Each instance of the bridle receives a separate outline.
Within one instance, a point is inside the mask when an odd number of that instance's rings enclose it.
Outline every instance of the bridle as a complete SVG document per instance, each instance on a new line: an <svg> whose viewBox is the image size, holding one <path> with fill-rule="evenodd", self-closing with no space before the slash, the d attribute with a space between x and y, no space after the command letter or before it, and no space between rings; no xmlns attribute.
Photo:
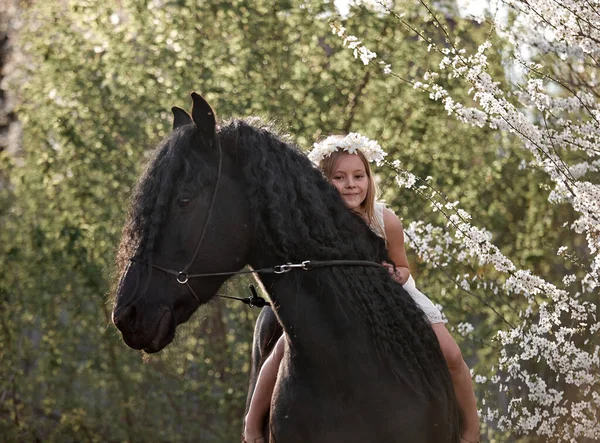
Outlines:
<svg viewBox="0 0 600 443"><path fill-rule="evenodd" d="M222 150L220 142L216 140L218 148L219 158L216 183L211 198L205 222L198 242L192 257L184 267L179 271L162 267L150 262L151 267L157 269L175 277L179 284L186 285L191 293L200 304L200 299L195 292L189 283L189 279L193 278L223 276L229 276L243 274L283 274L295 269L305 270L305 271L321 267L346 265L378 267L385 268L382 264L376 262L364 260L339 260L313 261L307 260L300 263L290 263L277 265L272 267L257 269L251 269L210 273L189 274L189 270L196 258L201 248L216 199L217 192L219 188L222 170ZM250 285L252 296L246 299L218 294L220 297L234 299L242 301L251 306L261 307L269 304L265 300L258 296L254 287ZM129 259L132 262L138 261L133 257Z"/></svg>

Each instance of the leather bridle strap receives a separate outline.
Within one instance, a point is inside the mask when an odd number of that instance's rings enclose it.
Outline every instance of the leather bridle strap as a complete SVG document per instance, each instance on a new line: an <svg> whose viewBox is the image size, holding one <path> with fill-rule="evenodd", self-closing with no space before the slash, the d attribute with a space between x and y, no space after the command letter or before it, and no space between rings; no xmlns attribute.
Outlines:
<svg viewBox="0 0 600 443"><path fill-rule="evenodd" d="M195 274L189 275L183 271L174 271L151 263L151 266L175 277L178 283L185 284L199 303L201 303L200 299L189 284L189 279L192 278L239 275L244 274L283 274L295 269L305 270L306 271L318 268L337 266L361 266L385 268L382 264L376 262L363 260L341 260L311 261L307 260L300 263L289 263L267 268L254 269L209 273ZM244 299L235 297L220 295L219 293L218 297L236 299L252 306L262 307L267 304L264 300L256 295L257 298ZM131 261L136 261L132 257Z"/></svg>
<svg viewBox="0 0 600 443"><path fill-rule="evenodd" d="M183 271L176 271L161 267L152 263L151 266L175 277L178 283L185 284L196 299L200 302L200 300L189 284L189 279L192 278L239 275L244 274L283 274L295 269L305 270L306 271L318 268L337 266L361 266L385 268L382 264L376 262L363 260L341 260L311 261L307 260L300 263L289 263L267 268L220 272L211 273L193 274L189 275ZM129 260L135 261L133 258ZM226 298L233 298L231 297L223 297Z"/></svg>
<svg viewBox="0 0 600 443"><path fill-rule="evenodd" d="M218 147L219 159L217 174L217 178L208 210L205 222L197 245L194 253L191 259L184 267L179 273L187 273L187 272L195 260L199 252L206 233L211 214L215 203L221 177L222 167L222 152L221 145L219 141L215 139Z"/></svg>
<svg viewBox="0 0 600 443"><path fill-rule="evenodd" d="M235 271L216 272L212 273L188 274L183 271L176 271L161 267L151 263L152 267L174 276L180 284L186 284L192 278L220 276L229 276L241 274L281 274L286 273L294 269L309 270L325 267L336 266L365 266L386 268L381 264L376 262L363 260L339 260L317 261L311 261L307 260L297 264L289 263L266 268Z"/></svg>

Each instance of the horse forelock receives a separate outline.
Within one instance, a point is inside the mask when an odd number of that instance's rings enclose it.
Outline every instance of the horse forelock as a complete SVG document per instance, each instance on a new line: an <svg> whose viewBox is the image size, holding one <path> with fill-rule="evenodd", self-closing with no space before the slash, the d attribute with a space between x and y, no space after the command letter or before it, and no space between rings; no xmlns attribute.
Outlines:
<svg viewBox="0 0 600 443"><path fill-rule="evenodd" d="M167 137L151 152L144 169L135 187L131 200L117 256L117 270L123 271L131 257L147 265L151 263L153 254L162 228L168 215L171 199L182 186L199 187L201 183L214 180L215 174L203 159L203 151L197 146L200 141L194 125L186 125L174 131Z"/></svg>

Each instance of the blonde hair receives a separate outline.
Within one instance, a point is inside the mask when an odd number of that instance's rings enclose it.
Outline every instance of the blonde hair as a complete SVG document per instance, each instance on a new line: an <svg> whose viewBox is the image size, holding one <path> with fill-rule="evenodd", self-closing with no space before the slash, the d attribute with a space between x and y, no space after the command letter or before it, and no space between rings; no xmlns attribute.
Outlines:
<svg viewBox="0 0 600 443"><path fill-rule="evenodd" d="M343 150L337 150L319 162L319 167L329 182L342 155L346 154L351 155L358 155L364 165L369 184L366 196L364 200L361 204L361 210L366 220L369 225L375 225L379 228L384 228L378 224L380 224L378 219L375 215L375 203L378 192L377 186L369 164L364 155L359 150L354 154L350 154Z"/></svg>

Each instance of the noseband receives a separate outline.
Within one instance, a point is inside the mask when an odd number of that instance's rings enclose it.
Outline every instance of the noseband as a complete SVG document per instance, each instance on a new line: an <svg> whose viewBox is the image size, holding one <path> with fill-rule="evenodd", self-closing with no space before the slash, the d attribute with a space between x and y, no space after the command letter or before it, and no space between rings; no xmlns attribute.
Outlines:
<svg viewBox="0 0 600 443"><path fill-rule="evenodd" d="M151 267L157 269L175 277L179 284L186 285L198 302L201 303L200 299L194 291L189 283L189 279L193 278L223 276L229 276L241 274L283 274L295 269L308 270L321 267L347 265L376 267L385 268L382 264L371 261L361 260L343 260L311 261L307 260L300 263L290 263L278 265L268 268L196 274L188 274L189 270L196 258L199 252L206 233L209 220L211 216L220 182L222 170L222 150L220 142L217 139L219 158L217 178L209 206L206 219L197 245L191 260L179 271L161 267L150 262ZM248 299L243 299L235 297L219 295L220 297L238 299L252 306L261 307L268 303L258 296L252 286L252 297ZM129 259L132 262L138 261L133 257Z"/></svg>

